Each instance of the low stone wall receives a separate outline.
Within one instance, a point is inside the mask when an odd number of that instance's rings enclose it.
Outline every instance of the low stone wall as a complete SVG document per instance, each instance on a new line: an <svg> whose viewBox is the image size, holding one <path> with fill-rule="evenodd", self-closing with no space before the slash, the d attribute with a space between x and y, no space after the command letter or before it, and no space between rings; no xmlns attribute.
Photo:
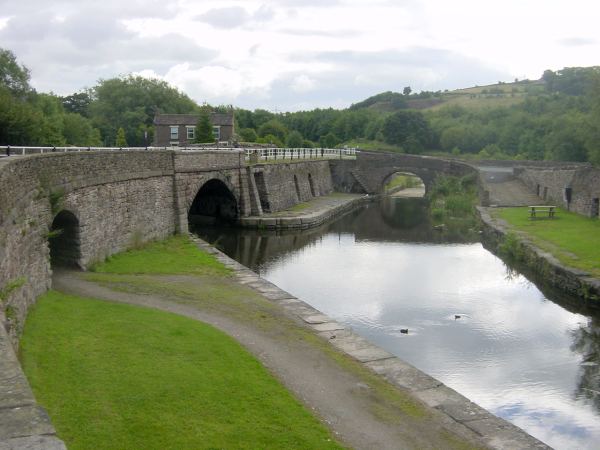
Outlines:
<svg viewBox="0 0 600 450"><path fill-rule="evenodd" d="M263 212L275 212L283 210L302 202L333 192L333 185L328 161L309 161L303 162L256 165L250 169L259 194Z"/></svg>
<svg viewBox="0 0 600 450"><path fill-rule="evenodd" d="M574 166L564 166L560 168L526 167L515 168L515 175L526 184L529 189L545 201L589 217L597 217L599 213L598 203L600 198L600 170L587 166L578 165ZM568 197L570 194L570 202Z"/></svg>
<svg viewBox="0 0 600 450"><path fill-rule="evenodd" d="M522 264L542 278L544 282L582 300L581 303L592 308L600 308L600 279L592 277L588 272L565 266L551 254L540 249L523 236L519 236L519 243L523 256ZM503 221L492 218L489 208L478 207L479 214L483 225L482 232L482 239L486 248L497 254L509 231L508 225Z"/></svg>

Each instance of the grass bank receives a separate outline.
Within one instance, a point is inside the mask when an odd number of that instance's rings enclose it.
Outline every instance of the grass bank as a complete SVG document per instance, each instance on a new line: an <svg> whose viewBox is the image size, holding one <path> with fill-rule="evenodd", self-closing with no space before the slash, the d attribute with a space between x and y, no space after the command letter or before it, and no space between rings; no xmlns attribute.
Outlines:
<svg viewBox="0 0 600 450"><path fill-rule="evenodd" d="M505 220L512 229L520 233L524 233L536 246L553 254L559 261L565 265L587 271L596 277L600 277L600 221L560 209L554 219L542 219L530 220L528 209L523 207L515 207L511 208L500 208L492 210L492 216Z"/></svg>
<svg viewBox="0 0 600 450"><path fill-rule="evenodd" d="M22 364L38 400L49 412L60 436L71 449L108 449L257 448L340 448L324 427L263 368L261 364L234 340L211 326L183 317L145 308L69 296L51 291L42 297L30 313L21 343Z"/></svg>

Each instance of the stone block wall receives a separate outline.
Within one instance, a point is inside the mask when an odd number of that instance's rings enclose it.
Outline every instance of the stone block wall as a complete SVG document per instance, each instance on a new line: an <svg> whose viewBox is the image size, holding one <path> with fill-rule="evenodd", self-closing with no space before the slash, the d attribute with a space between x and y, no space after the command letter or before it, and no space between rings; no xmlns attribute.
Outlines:
<svg viewBox="0 0 600 450"><path fill-rule="evenodd" d="M259 165L252 167L251 171L262 205L262 209L266 212L276 212L290 207L298 203L306 201L319 196L330 194L333 190L333 184L328 161L309 161L305 162Z"/></svg>
<svg viewBox="0 0 600 450"><path fill-rule="evenodd" d="M195 153L165 151L94 152L42 154L0 160L0 299L0 320L9 332L13 343L17 342L28 309L37 297L51 287L51 274L48 238L53 219L60 210L70 211L77 219L79 227L79 266L84 269L110 255L147 241L164 238L178 231L187 232L187 210L201 186L210 179L216 178L224 181L236 197L242 215L249 215L249 191L246 169L242 151L229 150Z"/></svg>
<svg viewBox="0 0 600 450"><path fill-rule="evenodd" d="M38 296L50 288L51 280L48 235L54 216L61 210L68 210L79 219L81 258L79 262L83 268L112 254L130 247L135 243L164 237L175 232L173 206L172 161L170 153L129 152L125 153L46 154L3 161L0 173L0 287L3 291L2 302L3 321L14 343L20 334L28 309Z"/></svg>
<svg viewBox="0 0 600 450"><path fill-rule="evenodd" d="M564 166L559 168L531 167L521 167L515 168L515 175L526 184L529 189L540 197L541 201L553 204L589 217L598 215L597 203L600 198L600 170L587 166L576 165L578 166ZM571 201L567 202L567 188L570 189Z"/></svg>

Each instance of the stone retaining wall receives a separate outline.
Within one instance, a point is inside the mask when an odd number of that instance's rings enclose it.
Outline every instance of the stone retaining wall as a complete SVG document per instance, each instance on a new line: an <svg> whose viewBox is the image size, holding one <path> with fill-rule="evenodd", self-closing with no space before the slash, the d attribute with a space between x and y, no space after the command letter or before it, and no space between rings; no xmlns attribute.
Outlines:
<svg viewBox="0 0 600 450"><path fill-rule="evenodd" d="M600 197L600 170L587 166L566 166L562 168L520 167L515 168L515 175L524 182L531 191L539 196L542 200L589 217L598 217L599 212L598 204ZM570 188L570 202L566 199Z"/></svg>
<svg viewBox="0 0 600 450"><path fill-rule="evenodd" d="M261 200L263 212L277 212L313 198L333 193L333 185L328 161L310 161L304 162L257 165L250 168Z"/></svg>

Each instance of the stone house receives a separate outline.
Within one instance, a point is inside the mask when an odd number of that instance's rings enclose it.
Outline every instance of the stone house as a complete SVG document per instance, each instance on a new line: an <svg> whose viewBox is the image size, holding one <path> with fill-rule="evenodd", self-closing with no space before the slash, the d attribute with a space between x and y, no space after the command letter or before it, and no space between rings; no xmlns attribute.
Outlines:
<svg viewBox="0 0 600 450"><path fill-rule="evenodd" d="M195 137L195 130L199 117L197 114L157 114L154 118L154 146L186 146L194 143ZM233 112L229 113L213 113L210 113L210 119L213 126L213 133L216 142L231 142L234 131L234 121Z"/></svg>

